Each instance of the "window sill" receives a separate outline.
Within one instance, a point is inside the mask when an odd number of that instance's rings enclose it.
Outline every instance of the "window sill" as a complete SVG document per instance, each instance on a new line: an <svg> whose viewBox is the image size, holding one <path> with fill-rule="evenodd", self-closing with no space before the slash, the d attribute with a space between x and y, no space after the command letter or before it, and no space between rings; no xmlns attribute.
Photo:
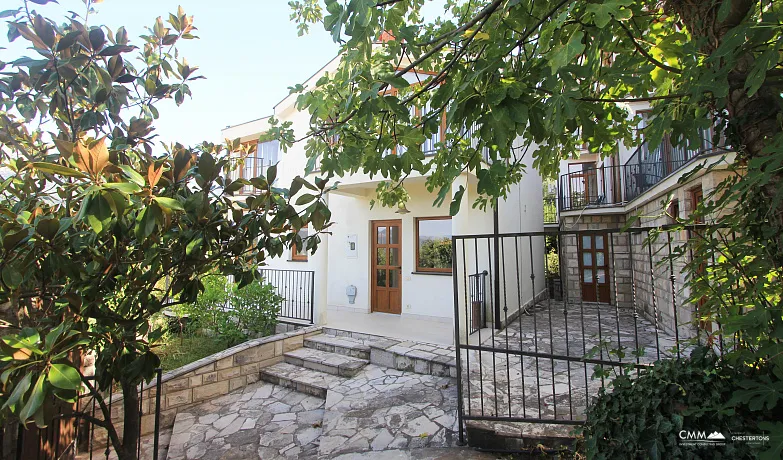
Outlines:
<svg viewBox="0 0 783 460"><path fill-rule="evenodd" d="M427 275L446 276L452 276L452 272L447 272L427 271L414 271L410 273L412 274L419 275Z"/></svg>
<svg viewBox="0 0 783 460"><path fill-rule="evenodd" d="M303 263L305 263L309 261L305 259L304 259L288 259L288 262Z"/></svg>

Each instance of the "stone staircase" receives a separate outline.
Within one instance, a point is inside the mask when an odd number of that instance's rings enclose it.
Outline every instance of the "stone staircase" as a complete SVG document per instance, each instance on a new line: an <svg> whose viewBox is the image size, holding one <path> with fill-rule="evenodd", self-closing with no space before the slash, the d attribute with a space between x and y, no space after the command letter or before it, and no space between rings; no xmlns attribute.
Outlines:
<svg viewBox="0 0 783 460"><path fill-rule="evenodd" d="M304 347L284 353L284 361L261 369L260 376L261 380L325 399L329 388L342 383L347 379L354 376L369 363L396 370L440 377L456 377L456 363L453 347L395 340L386 338L331 329L325 329L322 334L304 338Z"/></svg>
<svg viewBox="0 0 783 460"><path fill-rule="evenodd" d="M320 334L303 338L302 347L283 352L283 361L260 369L260 381L177 414L168 459L187 460L198 458L332 458L342 454L386 450L454 446L456 442L456 361L453 347L403 341L325 328Z"/></svg>

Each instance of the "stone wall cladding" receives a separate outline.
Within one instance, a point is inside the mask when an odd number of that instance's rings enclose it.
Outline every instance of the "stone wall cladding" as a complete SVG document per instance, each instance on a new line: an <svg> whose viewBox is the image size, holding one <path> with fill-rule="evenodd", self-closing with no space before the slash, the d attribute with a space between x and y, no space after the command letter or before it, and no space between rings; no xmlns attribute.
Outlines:
<svg viewBox="0 0 783 460"><path fill-rule="evenodd" d="M672 334L676 331L680 339L696 336L694 324L696 317L696 307L687 301L690 295L685 268L686 260L682 258L669 264L669 237L663 232L649 246L645 244L646 234L632 234L630 250L628 246L628 235L617 235L614 239L614 267L610 267L613 299L622 307L635 307L643 315L667 333ZM628 205L628 214L561 216L561 229L576 230L618 229L634 219L634 227L657 228L674 222L665 209L672 198L679 202L679 219L686 219L694 209L692 201L692 190L701 188L704 197L708 197L715 188L729 173L725 171L713 171L696 178L685 184L679 184L661 195L653 198L642 196ZM565 292L569 299L578 300L581 294L579 287L579 266L576 237L572 235L564 235L561 240ZM672 250L689 238L687 232L671 232Z"/></svg>
<svg viewBox="0 0 783 460"><path fill-rule="evenodd" d="M166 373L162 377L160 401L160 429L171 428L178 412L191 406L229 393L241 387L258 381L260 370L265 367L283 361L283 353L302 347L304 338L321 333L321 326L310 326L279 334L251 340ZM154 379L148 386L144 384L142 391L142 409L141 432L145 435L154 432L156 389ZM123 415L122 395L116 395L111 400L112 419L121 435ZM105 442L106 435L105 430L95 429L95 443Z"/></svg>
<svg viewBox="0 0 783 460"><path fill-rule="evenodd" d="M619 233L613 233L607 242L609 255L607 276L610 287L610 292L612 303L616 302L622 308L632 308L633 302L631 260L627 234ZM577 303L582 295L581 288L577 234L564 234L561 238L560 245L563 258L561 262L561 274L563 281L565 299ZM567 231L596 230L619 230L626 224L625 216L619 213L611 215L589 215L578 217L566 216L562 218L561 228Z"/></svg>

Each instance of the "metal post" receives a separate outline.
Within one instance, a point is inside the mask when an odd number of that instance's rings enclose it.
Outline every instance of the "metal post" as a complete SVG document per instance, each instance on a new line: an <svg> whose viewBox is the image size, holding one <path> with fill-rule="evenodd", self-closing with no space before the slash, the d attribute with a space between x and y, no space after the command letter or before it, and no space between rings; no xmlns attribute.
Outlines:
<svg viewBox="0 0 783 460"><path fill-rule="evenodd" d="M463 427L463 409L462 368L460 348L460 333L458 280L458 266L456 237L452 236L452 278L453 288L455 336L456 365L457 375L457 396L458 438L458 445L465 446L465 435ZM472 307L466 303L466 308L468 309Z"/></svg>
<svg viewBox="0 0 783 460"><path fill-rule="evenodd" d="M311 278L310 307L310 324L314 324L314 283L315 279L314 275L315 271L311 271Z"/></svg>
<svg viewBox="0 0 783 460"><path fill-rule="evenodd" d="M498 200L495 200L493 212L493 244L495 257L493 263L493 313L494 329L501 329L500 310L500 282L499 275L500 271L499 256L499 215L498 208L499 204Z"/></svg>
<svg viewBox="0 0 783 460"><path fill-rule="evenodd" d="M159 441L160 423L160 410L162 379L162 369L157 367L156 371L157 375L156 388L156 404L155 411L154 434L153 456L153 460L158 460Z"/></svg>

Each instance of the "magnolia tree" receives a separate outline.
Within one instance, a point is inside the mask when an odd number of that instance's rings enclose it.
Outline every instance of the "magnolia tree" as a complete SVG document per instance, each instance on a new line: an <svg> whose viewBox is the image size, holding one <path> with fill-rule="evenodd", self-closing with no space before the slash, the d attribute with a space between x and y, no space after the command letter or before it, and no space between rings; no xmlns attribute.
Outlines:
<svg viewBox="0 0 783 460"><path fill-rule="evenodd" d="M312 184L297 176L288 189L273 188L277 168L271 166L264 176L230 181L228 171L238 163L227 159L253 153L235 141L220 145L205 143L189 149L177 143L161 149L154 144L154 121L159 117L155 104L172 98L179 106L190 93L189 85L198 78L197 69L177 54L177 43L195 38L193 20L181 9L166 19L159 18L138 41L130 41L126 30L94 24L91 0L85 0L86 10L58 23L35 10L49 0L32 0L0 14L7 20L10 41L26 41L30 54L7 63L0 79L0 161L0 307L2 311L2 342L0 346L0 418L44 426L51 421L55 400L72 402L86 390L97 399L99 414L73 413L105 429L119 459L135 459L138 436L138 384L151 379L160 362L153 348L162 331L150 328L150 316L169 306L194 301L203 287L200 278L209 272L233 275L241 287L259 278L257 267L292 244L315 251L319 233L329 225L330 214L323 201L325 182ZM124 412L121 431L115 427L102 392L116 383L122 388ZM80 358L88 354L95 356L95 379L88 379L80 367ZM296 232L307 224L316 232L304 243ZM238 200L234 193L251 184L254 195Z"/></svg>
<svg viewBox="0 0 783 460"><path fill-rule="evenodd" d="M450 190L455 179L466 170L475 173L479 195L474 205L485 207L504 195L531 166L550 178L558 172L560 160L577 157L582 145L604 157L617 151L617 145L647 142L652 151L667 135L675 145L700 149L703 130L714 129L713 145L722 145L722 138L737 152L728 177L692 216L710 224L697 234L688 266L691 301L700 304L698 321L722 324L722 333L741 337L727 359L742 368L755 369L759 374L742 382L735 404L749 404L753 410L779 411L783 400L783 310L780 278L783 267L783 109L783 2L739 0L445 0L429 2L422 0L291 0L292 16L304 34L312 24L322 25L342 47L339 65L310 88L295 85L299 106L312 114L307 149L312 165L319 164L321 173L336 176L361 170L387 178L376 190L382 203L392 205L405 200L404 181L413 172L426 175L428 188L438 194L436 204L451 199L451 214L457 213L465 189ZM783 452L783 422L767 423L762 428L776 433L770 459ZM650 103L647 127L638 130L640 119L628 116L630 103ZM421 151L425 138L445 132L431 160ZM396 155L384 154L397 145Z"/></svg>

